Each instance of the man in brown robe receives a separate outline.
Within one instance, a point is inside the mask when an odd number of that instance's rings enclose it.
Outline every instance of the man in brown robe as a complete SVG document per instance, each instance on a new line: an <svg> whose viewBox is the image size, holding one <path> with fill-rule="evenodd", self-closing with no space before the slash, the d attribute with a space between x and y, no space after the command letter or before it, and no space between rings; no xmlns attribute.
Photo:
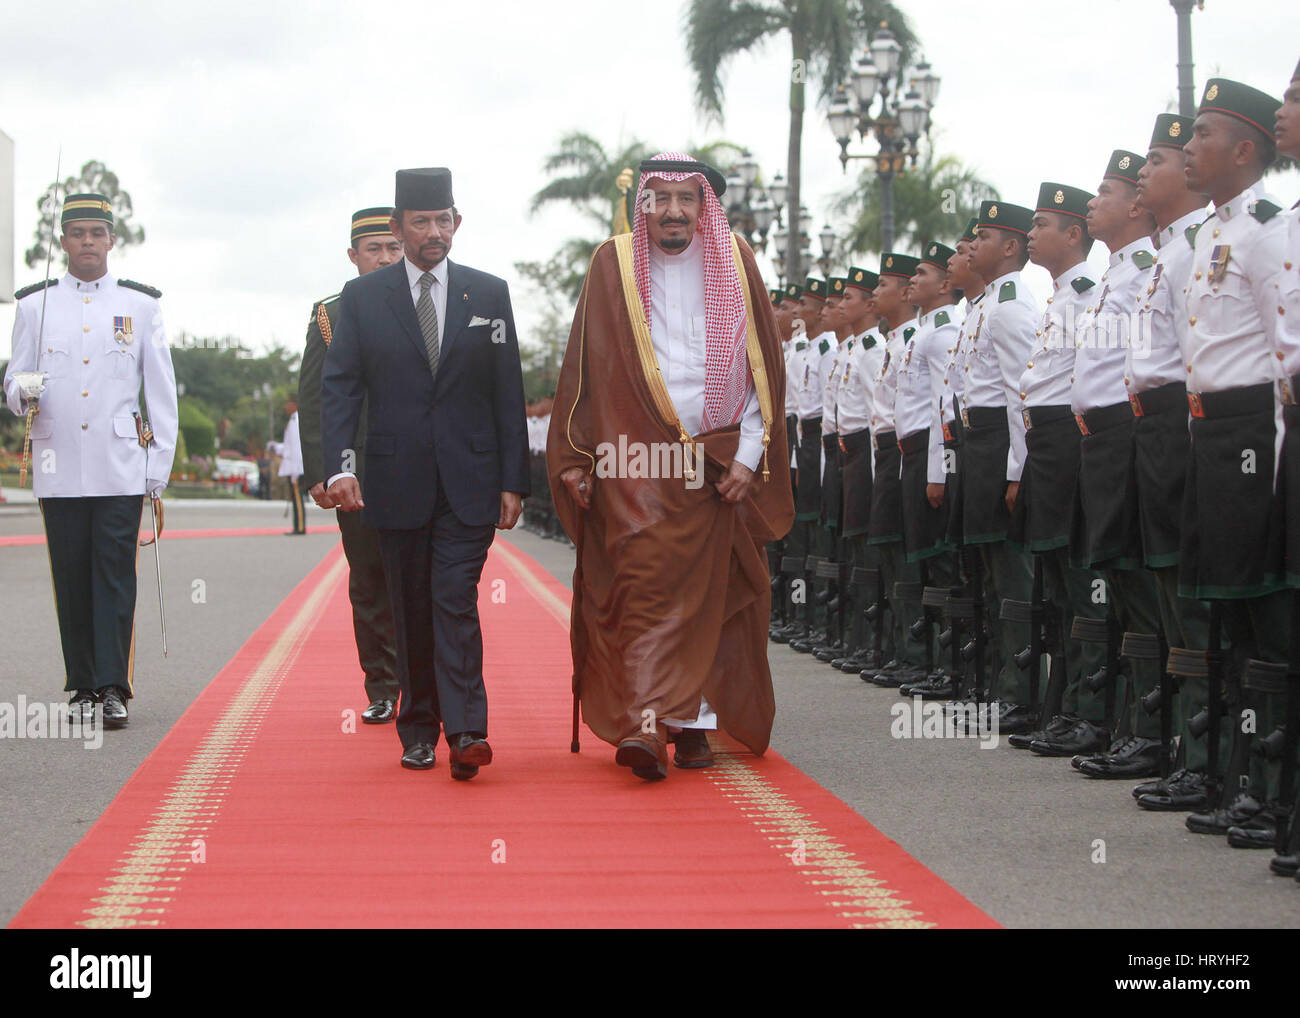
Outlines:
<svg viewBox="0 0 1300 1018"><path fill-rule="evenodd" d="M679 727L674 763L699 768L713 763L705 730L719 726L760 755L768 746L775 706L766 648L771 589L764 544L786 534L794 518L785 434L783 358L775 321L753 254L743 239L733 238L717 199L726 185L718 172L679 153L666 153L642 164L632 232L610 239L596 251L580 297L556 394L548 439L547 466L557 514L576 546L571 632L575 687L586 722L596 735L619 748L615 760L648 781L667 776L667 729Z"/></svg>

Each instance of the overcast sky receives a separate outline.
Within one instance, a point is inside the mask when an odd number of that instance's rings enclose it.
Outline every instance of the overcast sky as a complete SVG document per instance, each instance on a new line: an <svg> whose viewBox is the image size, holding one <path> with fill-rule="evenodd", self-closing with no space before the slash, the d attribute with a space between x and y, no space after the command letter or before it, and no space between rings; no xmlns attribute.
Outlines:
<svg viewBox="0 0 1300 1018"><path fill-rule="evenodd" d="M513 262L548 257L566 236L591 233L586 221L559 210L529 218L528 198L545 183L540 164L565 132L583 129L612 150L632 137L672 150L692 140L723 138L752 148L766 177L786 168L789 37L732 61L726 73L726 121L713 126L696 115L681 29L685 1L657 5L495 0L473 3L317 0L93 3L67 0L56 7L9 4L0 46L0 128L15 140L17 286L41 278L20 262L36 224L35 200L52 178L60 145L65 175L95 157L117 172L148 235L142 248L112 255L110 271L160 287L168 329L203 336L236 335L255 348L302 343L312 301L337 291L355 271L345 257L352 210L391 202L396 167L446 164L453 169L456 202L465 216L451 258L509 279L524 338L531 317ZM957 154L1015 203L1030 205L1043 178L1094 189L1114 147L1145 152L1155 114L1176 108L1176 19L1168 0L1036 0L901 0L943 84L934 114L938 149ZM1213 74L1237 78L1280 96L1300 55L1300 13L1283 0L1211 0L1192 16L1197 88ZM846 186L822 109L809 109L803 130L805 199L821 228L830 198ZM1268 187L1289 205L1300 195L1300 182L1291 174L1269 178ZM13 304L0 305L0 360L8 356ZM1045 297L1047 275L1036 269L1030 287ZM1092 261L1104 266L1106 252L1097 244Z"/></svg>

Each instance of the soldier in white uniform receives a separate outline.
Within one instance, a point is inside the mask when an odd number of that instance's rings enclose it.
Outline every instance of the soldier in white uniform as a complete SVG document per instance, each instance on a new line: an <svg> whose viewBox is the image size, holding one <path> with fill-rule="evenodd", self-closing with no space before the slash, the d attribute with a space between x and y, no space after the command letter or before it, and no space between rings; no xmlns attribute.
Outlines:
<svg viewBox="0 0 1300 1018"><path fill-rule="evenodd" d="M1095 283L1089 276L1087 256L1093 242L1085 223L1091 192L1055 182L1044 182L1040 188L1029 240L1030 259L1050 272L1054 282L1020 381L1018 408L1026 428L1026 457L1012 519L1012 538L1031 552L1048 611L1052 612L1065 649L1060 711L1036 731L1010 736L1008 742L1016 748L1030 748L1033 743L1067 734L1083 721L1100 725L1104 718L1103 703L1082 681L1104 664L1104 651L1098 645L1071 638L1074 615L1104 616L1091 601L1096 572L1071 565L1068 552L1079 467L1081 437L1070 404L1070 389L1076 354L1076 331L1080 313L1095 296Z"/></svg>
<svg viewBox="0 0 1300 1018"><path fill-rule="evenodd" d="M295 400L288 400L284 408L288 418L281 442L268 443L272 451L281 458L277 475L288 479L290 508L292 513L293 528L288 535L306 535L306 530L302 488L303 460L297 404Z"/></svg>
<svg viewBox="0 0 1300 1018"><path fill-rule="evenodd" d="M1028 260L1027 235L1032 226L1032 210L998 201L982 202L970 254L971 269L987 282L976 322L961 346L964 391L962 396L963 424L962 526L964 544L978 546L986 601L997 606L1004 599L1029 601L1031 593L1031 570L1026 552L1007 544L1010 517L1023 467L1025 426L1017 408L1020 376L1027 361L1040 314L1019 274ZM1000 653L994 660L993 690L1000 703L999 730L1008 736L1037 727L1027 707L1028 681L1015 666L1014 655L1024 643L1015 626L1003 624L997 634Z"/></svg>
<svg viewBox="0 0 1300 1018"><path fill-rule="evenodd" d="M916 584L921 576L915 563L907 563L903 543L903 511L901 497L901 453L897 439L896 416L897 381L907 344L916 329L915 310L908 298L909 282L920 260L916 257L888 251L882 255L875 300L885 338L885 350L872 392L872 441L876 458L868 543L878 552L884 589L890 604L894 654L870 679L882 687L896 687L927 678L923 668L924 645L910 634L910 625L923 614L919 598L896 598L896 583Z"/></svg>
<svg viewBox="0 0 1300 1018"><path fill-rule="evenodd" d="M66 672L65 689L84 717L102 702L105 727L122 727L128 720L126 701L132 697L137 544L144 496L160 494L170 476L178 425L175 379L156 289L109 275L106 261L114 243L111 203L101 195L75 193L66 198L61 217L63 250L69 255L66 275L18 291L10 360L4 384L6 403L15 414L26 414L30 395L39 395L39 408L32 425L33 489L42 507ZM147 446L141 441L139 394L142 384L153 434ZM16 375L39 371L44 382L25 393Z"/></svg>
<svg viewBox="0 0 1300 1018"><path fill-rule="evenodd" d="M1300 201L1286 213L1287 237L1282 269L1277 280L1281 323L1279 341L1290 398L1283 407L1286 430L1282 469L1286 516L1286 578L1291 587L1300 587L1300 401L1300 296ZM1292 159L1300 160L1300 67L1298 63L1276 115L1275 134L1278 150ZM1300 872L1300 826L1294 822L1295 785L1290 790L1292 817L1288 839L1282 852L1270 864L1273 872L1283 875L1294 875ZM1288 698L1299 695L1300 647L1295 646L1300 634L1300 624L1293 618L1290 658L1292 673L1289 677ZM1288 719L1300 716L1296 705L1288 701ZM1292 732L1300 728L1300 722L1287 726ZM1293 600L1293 612L1298 610Z"/></svg>
<svg viewBox="0 0 1300 1018"><path fill-rule="evenodd" d="M1185 351L1192 452L1188 468L1179 564L1179 595L1219 602L1233 652L1228 689L1235 710L1254 710L1255 732L1269 736L1280 719L1291 621L1291 592L1285 587L1283 506L1275 486L1282 400L1291 395L1279 341L1285 313L1279 315L1278 282L1285 259L1287 223L1280 206L1258 184L1276 155L1272 134L1279 101L1242 83L1219 78L1207 81L1191 138L1184 149L1188 187L1209 195L1215 210L1197 232L1186 302L1189 329ZM1236 722L1231 729L1239 751L1232 754L1217 811L1187 817L1188 828L1199 833L1228 833L1230 843L1268 848L1280 813L1276 768L1248 750L1249 734ZM1248 788L1237 793L1243 760L1249 760Z"/></svg>

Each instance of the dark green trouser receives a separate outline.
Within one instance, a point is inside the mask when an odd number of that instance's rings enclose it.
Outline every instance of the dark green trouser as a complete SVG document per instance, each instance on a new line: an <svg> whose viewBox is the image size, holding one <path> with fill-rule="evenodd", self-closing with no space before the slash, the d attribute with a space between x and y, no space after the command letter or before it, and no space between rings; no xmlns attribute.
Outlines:
<svg viewBox="0 0 1300 1018"><path fill-rule="evenodd" d="M1063 713L1073 713L1086 720L1100 723L1104 718L1104 695L1088 688L1084 680L1104 665L1106 648L1103 644L1074 640L1071 635L1075 615L1087 618L1104 618L1105 608L1094 602L1095 581L1100 577L1095 571L1074 566L1069 561L1068 547L1061 547L1038 553L1043 566L1043 597L1061 618L1066 660L1065 684L1063 692L1061 709Z"/></svg>
<svg viewBox="0 0 1300 1018"><path fill-rule="evenodd" d="M894 597L894 584L898 582L914 583L920 580L917 563L906 563L902 540L885 544L873 545L880 557L880 568L886 594L890 601L891 615L890 628L892 632L893 658L901 663L919 667L924 663L924 644L911 635L910 626L923 613L920 599L898 602Z"/></svg>
<svg viewBox="0 0 1300 1018"><path fill-rule="evenodd" d="M1108 591L1122 631L1155 635L1160 629L1156 587L1151 573L1144 569L1105 569L1104 574ZM1160 736L1159 713L1148 715L1140 702L1141 698L1158 688L1162 671L1162 662L1146 659L1130 659L1125 663L1124 673L1126 679L1117 695L1117 702L1121 705L1117 713L1117 732L1121 735L1135 735L1155 740Z"/></svg>
<svg viewBox="0 0 1300 1018"><path fill-rule="evenodd" d="M363 670L366 695L370 700L399 698L399 684L396 673L396 652L394 625L377 531L361 523L360 513L338 510L337 516L345 554L349 564L349 597L352 607L354 633L360 664Z"/></svg>
<svg viewBox="0 0 1300 1018"><path fill-rule="evenodd" d="M1032 569L1028 553L1016 549L1003 542L976 544L980 552L984 575L984 597L987 608L993 653L989 671L989 689L992 697L1018 704L1026 704L1029 698L1029 672L1018 669L1013 655L1023 648L1028 640L1022 626L1002 623L1000 616L1002 599L1029 601L1032 593Z"/></svg>
<svg viewBox="0 0 1300 1018"><path fill-rule="evenodd" d="M1224 627L1233 644L1230 667L1233 677L1240 681L1247 658L1273 662L1286 662L1290 649L1291 600L1294 595L1289 589L1252 599L1223 601ZM1266 737L1284 720L1285 694L1242 688L1239 707L1232 717L1236 737L1250 727L1255 737ZM1250 793L1264 801L1278 798L1280 779L1280 759L1270 762L1252 752L1244 768Z"/></svg>
<svg viewBox="0 0 1300 1018"><path fill-rule="evenodd" d="M1177 564L1151 570L1157 590L1159 612L1168 646L1195 650L1207 650L1209 643L1209 607L1207 602L1178 597L1178 568ZM1188 722L1208 704L1208 681L1201 677L1182 677L1174 703L1175 730L1179 735L1184 768L1197 771L1205 770L1208 760L1209 732L1197 739L1189 731ZM1230 750L1227 727L1221 724L1219 759L1225 761Z"/></svg>
<svg viewBox="0 0 1300 1018"><path fill-rule="evenodd" d="M853 618L848 628L850 643L854 650L872 649L874 644L875 623L867 620L864 613L877 599L878 589L872 588L858 589L852 604ZM863 534L842 539L850 573L853 568L881 569L880 548L869 544L867 536ZM892 625L885 624L882 631L881 663L891 660L894 650L894 634Z"/></svg>

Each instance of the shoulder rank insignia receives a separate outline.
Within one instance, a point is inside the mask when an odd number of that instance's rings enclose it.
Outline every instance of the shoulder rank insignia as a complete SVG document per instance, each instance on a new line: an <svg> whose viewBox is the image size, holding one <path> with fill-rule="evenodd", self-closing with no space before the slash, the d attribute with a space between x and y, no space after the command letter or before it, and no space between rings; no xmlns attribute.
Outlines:
<svg viewBox="0 0 1300 1018"><path fill-rule="evenodd" d="M877 340L875 336L869 334L864 337L862 348L865 351L872 349L877 344Z"/></svg>
<svg viewBox="0 0 1300 1018"><path fill-rule="evenodd" d="M1095 286L1094 281L1085 276L1080 276L1071 281L1071 285L1077 293L1082 294L1086 292Z"/></svg>
<svg viewBox="0 0 1300 1018"><path fill-rule="evenodd" d="M316 305L315 312L315 320L326 347L328 348L332 341L332 326L326 305L328 301L321 301Z"/></svg>
<svg viewBox="0 0 1300 1018"><path fill-rule="evenodd" d="M117 285L143 293L156 299L161 297L162 293L159 289L136 281L125 279L117 279Z"/></svg>
<svg viewBox="0 0 1300 1018"><path fill-rule="evenodd" d="M796 344L795 348L797 352L803 351L807 346L807 342L802 340L798 340Z"/></svg>
<svg viewBox="0 0 1300 1018"><path fill-rule="evenodd" d="M1132 254L1131 259L1132 263L1140 269L1143 270L1149 269L1154 263L1155 259L1152 253L1146 250L1138 250Z"/></svg>
<svg viewBox="0 0 1300 1018"><path fill-rule="evenodd" d="M1197 234L1203 224L1193 224L1184 231L1184 236L1190 246L1194 247Z"/></svg>
<svg viewBox="0 0 1300 1018"><path fill-rule="evenodd" d="M947 311L941 310L936 313L935 320L935 328L944 326L949 324L951 319Z"/></svg>
<svg viewBox="0 0 1300 1018"><path fill-rule="evenodd" d="M818 348L820 354L824 355L829 349L829 341L825 340L821 340Z"/></svg>
<svg viewBox="0 0 1300 1018"><path fill-rule="evenodd" d="M34 283L17 290L14 295L15 300L20 300L34 293L39 292L49 286L57 284L58 278L52 278Z"/></svg>
<svg viewBox="0 0 1300 1018"><path fill-rule="evenodd" d="M1280 207L1272 202L1265 199L1259 199L1253 205L1250 211L1250 215L1262 224L1266 223L1280 211Z"/></svg>
<svg viewBox="0 0 1300 1018"><path fill-rule="evenodd" d="M916 327L908 327L903 330L903 338L905 343L910 341L910 340L916 331Z"/></svg>
<svg viewBox="0 0 1300 1018"><path fill-rule="evenodd" d="M1002 284L999 290L998 297L999 303L1007 302L1016 299L1016 287L1014 281L1008 280Z"/></svg>

